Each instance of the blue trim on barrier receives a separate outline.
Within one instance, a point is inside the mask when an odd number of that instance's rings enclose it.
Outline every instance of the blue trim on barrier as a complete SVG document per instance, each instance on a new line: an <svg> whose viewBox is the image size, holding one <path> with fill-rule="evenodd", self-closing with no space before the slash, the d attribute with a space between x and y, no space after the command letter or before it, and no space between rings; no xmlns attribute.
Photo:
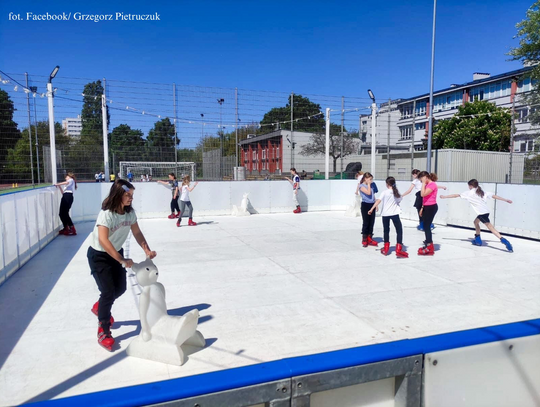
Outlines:
<svg viewBox="0 0 540 407"><path fill-rule="evenodd" d="M66 398L33 403L28 405L50 406L105 406L116 407L154 404L223 391L309 374L339 369L422 354L535 335L540 334L540 319L525 321L449 333L414 339L408 339L392 342L365 346L306 356L295 357L243 367L169 380L80 395Z"/></svg>

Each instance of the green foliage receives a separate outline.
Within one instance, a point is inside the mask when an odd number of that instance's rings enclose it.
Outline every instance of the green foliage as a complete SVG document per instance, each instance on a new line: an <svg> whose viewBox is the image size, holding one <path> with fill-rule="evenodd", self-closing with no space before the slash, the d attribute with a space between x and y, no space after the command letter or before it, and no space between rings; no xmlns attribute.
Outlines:
<svg viewBox="0 0 540 407"><path fill-rule="evenodd" d="M11 174L14 181L27 180L31 180L30 153L30 145L31 145L34 168L34 177L37 182L37 159L35 153L35 132L36 126L32 125L30 129L31 133L31 144L29 139L28 128L24 128L13 148L9 150L7 158L6 173ZM39 121L37 124L37 131L39 148L38 148L40 167L40 179L44 180L44 165L43 146L50 146L49 126L48 121ZM70 139L65 133L60 123L55 123L55 138L56 148L62 150L68 146Z"/></svg>
<svg viewBox="0 0 540 407"><path fill-rule="evenodd" d="M102 142L103 131L102 108L102 97L104 90L101 81L97 79L97 81L86 84L83 90L83 107L81 113L82 128L81 133L81 139L83 140L89 138L96 142ZM110 115L107 109L107 126L110 120Z"/></svg>
<svg viewBox="0 0 540 407"><path fill-rule="evenodd" d="M293 95L293 120L302 119L295 122L293 127L295 131L309 132L314 133L319 132L324 129L325 123L324 116L322 115L320 105L312 102L307 98L300 95ZM286 106L273 108L264 115L263 119L260 123L262 127L258 134L269 133L277 128L270 126L265 126L273 123L282 122L290 122L291 118L291 98L290 95ZM290 123L282 123L281 128L286 130L290 130ZM304 119L311 116L311 119Z"/></svg>
<svg viewBox="0 0 540 407"><path fill-rule="evenodd" d="M534 64L537 63L532 72L531 79L537 83L532 91L523 97L524 101L529 105L537 108L529 114L529 119L533 124L540 125L540 88L538 84L540 80L540 1L536 1L529 9L526 14L527 18L516 25L518 31L515 37L519 39L519 47L513 48L509 53L513 60L518 60Z"/></svg>
<svg viewBox="0 0 540 407"><path fill-rule="evenodd" d="M451 149L458 149L509 152L511 125L511 115L507 109L499 108L493 104L486 101L475 101L459 107L456 115L450 119L439 121L434 129L433 142L433 148L440 149L444 148Z"/></svg>
<svg viewBox="0 0 540 407"><path fill-rule="evenodd" d="M6 179L8 171L7 171L6 167L9 149L13 149L20 137L20 132L17 126L17 123L13 121L13 115L15 111L14 104L6 91L0 89L0 179Z"/></svg>

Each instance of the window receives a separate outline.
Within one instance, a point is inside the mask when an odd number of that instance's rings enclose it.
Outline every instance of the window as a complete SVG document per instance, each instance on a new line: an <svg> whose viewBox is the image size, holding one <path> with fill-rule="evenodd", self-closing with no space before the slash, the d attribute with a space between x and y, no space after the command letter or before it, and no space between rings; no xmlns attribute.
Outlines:
<svg viewBox="0 0 540 407"><path fill-rule="evenodd" d="M265 160L266 158L266 149L263 149L262 152L262 159Z"/></svg>
<svg viewBox="0 0 540 407"><path fill-rule="evenodd" d="M524 108L516 110L517 120L518 123L524 123L529 121L528 116L529 113L528 108Z"/></svg>
<svg viewBox="0 0 540 407"><path fill-rule="evenodd" d="M401 140L405 140L413 138L412 137L413 132L412 129L412 125L410 126L405 126L400 128L401 136Z"/></svg>
<svg viewBox="0 0 540 407"><path fill-rule="evenodd" d="M426 122L422 123L416 123L415 126L415 130L425 130L426 128Z"/></svg>

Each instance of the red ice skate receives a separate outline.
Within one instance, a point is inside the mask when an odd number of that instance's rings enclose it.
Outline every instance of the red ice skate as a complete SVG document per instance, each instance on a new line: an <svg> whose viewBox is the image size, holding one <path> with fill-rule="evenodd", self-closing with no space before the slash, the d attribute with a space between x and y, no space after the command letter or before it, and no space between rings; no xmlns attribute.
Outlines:
<svg viewBox="0 0 540 407"><path fill-rule="evenodd" d="M59 231L59 234L62 235L67 235L69 231L69 229L67 226L65 227Z"/></svg>
<svg viewBox="0 0 540 407"><path fill-rule="evenodd" d="M368 245L373 246L378 246L378 242L374 240L373 240L371 236L369 236L367 237L368 243Z"/></svg>
<svg viewBox="0 0 540 407"><path fill-rule="evenodd" d="M434 247L433 243L432 243L425 245L425 246L418 249L418 255L434 255Z"/></svg>
<svg viewBox="0 0 540 407"><path fill-rule="evenodd" d="M381 254L386 255L384 256L388 255L388 254L390 250L390 244L389 242L385 242L384 244L384 248L382 249L381 250Z"/></svg>
<svg viewBox="0 0 540 407"><path fill-rule="evenodd" d="M72 236L77 235L76 230L74 226L70 226L68 230L63 234L68 235Z"/></svg>
<svg viewBox="0 0 540 407"><path fill-rule="evenodd" d="M98 312L99 302L98 300L93 306L91 310L91 312L97 316L98 316ZM111 314L110 323L111 328L114 323L114 319Z"/></svg>
<svg viewBox="0 0 540 407"><path fill-rule="evenodd" d="M188 222L188 226L197 226L197 223L195 222L191 219L189 219Z"/></svg>
<svg viewBox="0 0 540 407"><path fill-rule="evenodd" d="M100 322L99 324L97 336L98 336L98 344L108 351L111 352L114 345L115 341L111 334L110 329L110 324L104 322Z"/></svg>
<svg viewBox="0 0 540 407"><path fill-rule="evenodd" d="M398 244L400 243L396 244L396 257L401 258L408 258L409 256L407 252L403 250L403 248L402 244Z"/></svg>
<svg viewBox="0 0 540 407"><path fill-rule="evenodd" d="M168 219L175 219L176 217L174 213L171 213L168 217Z"/></svg>
<svg viewBox="0 0 540 407"><path fill-rule="evenodd" d="M368 247L368 236L367 238L364 234L362 241L362 246L365 247L363 248Z"/></svg>

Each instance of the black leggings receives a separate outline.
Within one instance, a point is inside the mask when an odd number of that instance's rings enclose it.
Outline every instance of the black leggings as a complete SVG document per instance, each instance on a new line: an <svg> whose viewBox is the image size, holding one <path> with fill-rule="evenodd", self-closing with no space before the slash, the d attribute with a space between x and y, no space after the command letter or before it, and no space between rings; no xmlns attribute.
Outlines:
<svg viewBox="0 0 540 407"><path fill-rule="evenodd" d="M390 232L390 221L391 219L396 230L397 236L397 243L402 245L403 231L402 224L399 215L395 215L391 216L382 216L384 236L384 242L387 243L391 241L389 236Z"/></svg>
<svg viewBox="0 0 540 407"><path fill-rule="evenodd" d="M423 203L423 198L421 197L421 193L419 190L416 194L416 196L414 206L417 210L418 215L419 219L419 222L422 222L422 216L420 215L420 211L422 207Z"/></svg>
<svg viewBox="0 0 540 407"><path fill-rule="evenodd" d="M361 202L361 212L363 221L362 230L362 235L371 236L373 235L373 230L376 216L376 212L374 210L370 216L368 212L372 207L374 203Z"/></svg>
<svg viewBox="0 0 540 407"><path fill-rule="evenodd" d="M178 203L179 198L178 195L176 199L173 198L171 201L170 205L171 209L171 213L174 213L175 211L175 210L179 213L180 213L179 202Z"/></svg>
<svg viewBox="0 0 540 407"><path fill-rule="evenodd" d="M73 193L64 193L62 196L59 215L64 228L73 226L73 223L69 215L69 211L73 203Z"/></svg>
<svg viewBox="0 0 540 407"><path fill-rule="evenodd" d="M425 244L429 244L433 243L432 236L431 225L438 210L438 204L433 204L435 205L424 206L423 211L422 218L424 222L424 230L426 239Z"/></svg>
<svg viewBox="0 0 540 407"><path fill-rule="evenodd" d="M105 252L101 252L89 247L87 252L87 256L92 275L94 278L101 293L98 310L98 320L109 322L111 315L111 309L114 301L126 291L126 272L122 265ZM118 252L123 256L123 248Z"/></svg>

